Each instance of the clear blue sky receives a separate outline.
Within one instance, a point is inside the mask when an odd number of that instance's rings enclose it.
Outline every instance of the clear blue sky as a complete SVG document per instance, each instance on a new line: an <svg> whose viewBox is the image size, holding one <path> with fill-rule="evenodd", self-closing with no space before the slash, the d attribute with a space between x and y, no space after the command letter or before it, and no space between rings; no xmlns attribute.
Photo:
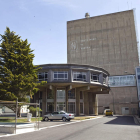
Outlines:
<svg viewBox="0 0 140 140"><path fill-rule="evenodd" d="M120 11L124 11L130 9L136 8L136 14L138 34L140 35L140 0L0 0L0 34L4 34L7 25L12 31L14 31L20 35L23 40L27 38L29 43L31 43L31 49L33 49L35 54L34 63L36 65L40 64L55 63L67 63L67 31L66 22L72 20L84 18L86 12L90 12L90 16L95 16L112 13Z"/></svg>

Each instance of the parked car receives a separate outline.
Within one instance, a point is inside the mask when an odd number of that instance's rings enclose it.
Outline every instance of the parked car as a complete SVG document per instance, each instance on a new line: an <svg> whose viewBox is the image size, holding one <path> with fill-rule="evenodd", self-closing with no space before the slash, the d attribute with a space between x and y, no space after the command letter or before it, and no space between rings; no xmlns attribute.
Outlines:
<svg viewBox="0 0 140 140"><path fill-rule="evenodd" d="M43 120L46 121L50 120L51 121L56 120L60 120L67 121L65 120L70 121L72 119L74 119L74 114L68 113L64 111L56 111L52 113L47 115L44 115Z"/></svg>
<svg viewBox="0 0 140 140"><path fill-rule="evenodd" d="M113 116L113 111L109 109L105 109L107 110L104 110L104 114L107 116Z"/></svg>

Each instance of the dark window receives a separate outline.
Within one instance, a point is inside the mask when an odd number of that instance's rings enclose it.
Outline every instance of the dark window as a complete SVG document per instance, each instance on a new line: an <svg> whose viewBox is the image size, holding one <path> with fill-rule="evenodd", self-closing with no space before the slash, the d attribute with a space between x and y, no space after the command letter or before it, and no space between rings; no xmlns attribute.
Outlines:
<svg viewBox="0 0 140 140"><path fill-rule="evenodd" d="M98 75L91 73L91 81L96 82L100 81L99 80L99 75Z"/></svg>
<svg viewBox="0 0 140 140"><path fill-rule="evenodd" d="M42 110L42 103L40 103L40 107Z"/></svg>
<svg viewBox="0 0 140 140"><path fill-rule="evenodd" d="M69 90L68 93L68 99L75 99L75 89L71 89L73 90Z"/></svg>
<svg viewBox="0 0 140 140"><path fill-rule="evenodd" d="M80 103L80 112L82 115L83 111L83 103Z"/></svg>
<svg viewBox="0 0 140 140"><path fill-rule="evenodd" d="M125 110L129 110L129 108L125 108Z"/></svg>
<svg viewBox="0 0 140 140"><path fill-rule="evenodd" d="M67 76L69 75L65 74L65 78L67 78Z"/></svg>
<svg viewBox="0 0 140 140"><path fill-rule="evenodd" d="M84 92L80 91L80 99L83 99L83 93Z"/></svg>
<svg viewBox="0 0 140 140"><path fill-rule="evenodd" d="M57 78L57 74L54 74L54 78Z"/></svg>
<svg viewBox="0 0 140 140"><path fill-rule="evenodd" d="M38 80L41 81L47 81L48 79L48 72L41 72L43 73L38 73Z"/></svg>
<svg viewBox="0 0 140 140"><path fill-rule="evenodd" d="M48 74L49 73L45 72L45 81L49 80L48 79Z"/></svg>
<svg viewBox="0 0 140 140"><path fill-rule="evenodd" d="M86 72L73 72L73 80L76 81L86 81Z"/></svg>
<svg viewBox="0 0 140 140"><path fill-rule="evenodd" d="M44 79L44 73L39 73L39 81Z"/></svg>
<svg viewBox="0 0 140 140"><path fill-rule="evenodd" d="M58 74L58 78L64 78L64 74Z"/></svg>
<svg viewBox="0 0 140 140"><path fill-rule="evenodd" d="M54 99L54 94L52 90L48 89L47 90L47 99Z"/></svg>
<svg viewBox="0 0 140 140"><path fill-rule="evenodd" d="M60 114L58 112L54 112L51 114Z"/></svg>
<svg viewBox="0 0 140 140"><path fill-rule="evenodd" d="M42 99L42 91L39 91L39 98Z"/></svg>
<svg viewBox="0 0 140 140"><path fill-rule="evenodd" d="M75 102L69 102L68 105L68 112L71 113L75 113Z"/></svg>
<svg viewBox="0 0 140 140"><path fill-rule="evenodd" d="M64 112L60 112L60 114L66 114Z"/></svg>
<svg viewBox="0 0 140 140"><path fill-rule="evenodd" d="M139 72L140 74L140 68L137 68L137 72Z"/></svg>
<svg viewBox="0 0 140 140"><path fill-rule="evenodd" d="M47 106L47 112L53 112L54 110L54 103L49 102L51 103L49 103L48 101Z"/></svg>

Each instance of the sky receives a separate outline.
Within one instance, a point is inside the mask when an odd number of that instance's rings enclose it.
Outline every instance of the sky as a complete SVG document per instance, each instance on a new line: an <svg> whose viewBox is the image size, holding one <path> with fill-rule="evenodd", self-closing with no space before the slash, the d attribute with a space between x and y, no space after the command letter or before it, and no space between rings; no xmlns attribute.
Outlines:
<svg viewBox="0 0 140 140"><path fill-rule="evenodd" d="M140 40L139 33L140 35L140 0L0 0L0 34L4 34L7 26L12 31L16 32L23 40L27 39L29 44L31 42L31 49L34 50L35 57L33 63L36 65L42 64L67 63L67 21L79 19L84 18L87 11L90 15L90 17L123 11L124 11L136 8L136 16L137 26L138 40Z"/></svg>

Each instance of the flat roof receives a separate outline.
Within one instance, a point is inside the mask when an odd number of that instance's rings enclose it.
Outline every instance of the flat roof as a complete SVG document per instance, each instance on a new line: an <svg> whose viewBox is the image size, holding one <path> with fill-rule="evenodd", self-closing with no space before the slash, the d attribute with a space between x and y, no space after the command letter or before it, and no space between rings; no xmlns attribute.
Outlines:
<svg viewBox="0 0 140 140"><path fill-rule="evenodd" d="M128 12L133 11L135 8L134 9L123 11L112 13L102 15L94 16L88 18L84 18L73 20L67 21L67 23L70 22L81 20L94 18L97 17L106 16L116 14Z"/></svg>
<svg viewBox="0 0 140 140"><path fill-rule="evenodd" d="M109 75L110 75L109 72L104 69L100 67L92 66L94 65L82 64L78 64L72 63L66 64L68 63L64 63L60 64L47 64L35 65L39 67L52 66L72 66L85 67L91 68L103 71L107 73Z"/></svg>

